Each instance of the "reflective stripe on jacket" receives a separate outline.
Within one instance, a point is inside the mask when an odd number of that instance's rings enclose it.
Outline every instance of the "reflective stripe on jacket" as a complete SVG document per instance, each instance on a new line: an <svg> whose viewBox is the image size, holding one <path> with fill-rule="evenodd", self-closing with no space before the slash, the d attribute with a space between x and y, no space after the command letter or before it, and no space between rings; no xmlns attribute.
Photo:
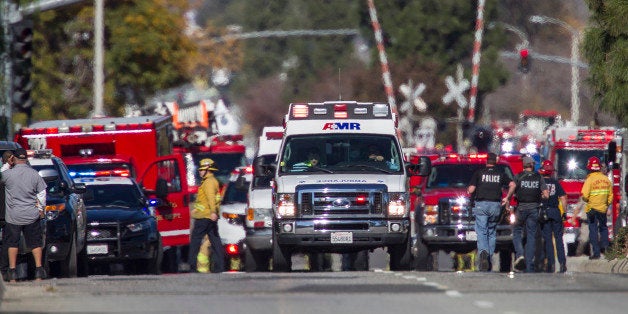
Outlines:
<svg viewBox="0 0 628 314"><path fill-rule="evenodd" d="M192 218L197 219L209 219L212 213L218 214L218 210L220 201L220 192L219 183L212 173L207 173L203 179L200 187L199 187L195 204L191 214Z"/></svg>
<svg viewBox="0 0 628 314"><path fill-rule="evenodd" d="M587 177L584 183L581 191L582 197L586 203L586 212L588 212L592 209L602 213L606 213L608 205L612 203L613 196L612 185L611 181L601 172L592 172Z"/></svg>

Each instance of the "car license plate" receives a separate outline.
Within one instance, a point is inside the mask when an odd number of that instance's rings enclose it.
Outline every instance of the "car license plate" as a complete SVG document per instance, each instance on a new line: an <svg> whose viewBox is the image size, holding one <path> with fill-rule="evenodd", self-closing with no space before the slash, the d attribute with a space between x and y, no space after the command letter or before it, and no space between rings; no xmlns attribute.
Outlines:
<svg viewBox="0 0 628 314"><path fill-rule="evenodd" d="M106 254L108 253L108 246L105 244L101 244L103 245L88 245L87 248L87 252L89 255Z"/></svg>
<svg viewBox="0 0 628 314"><path fill-rule="evenodd" d="M471 241L477 241L477 233L474 231L466 231L466 240Z"/></svg>
<svg viewBox="0 0 628 314"><path fill-rule="evenodd" d="M572 233L568 233L563 235L563 242L566 243L574 243L576 240L576 235Z"/></svg>
<svg viewBox="0 0 628 314"><path fill-rule="evenodd" d="M331 243L334 244L342 244L353 243L353 236L352 232L332 232L331 235Z"/></svg>

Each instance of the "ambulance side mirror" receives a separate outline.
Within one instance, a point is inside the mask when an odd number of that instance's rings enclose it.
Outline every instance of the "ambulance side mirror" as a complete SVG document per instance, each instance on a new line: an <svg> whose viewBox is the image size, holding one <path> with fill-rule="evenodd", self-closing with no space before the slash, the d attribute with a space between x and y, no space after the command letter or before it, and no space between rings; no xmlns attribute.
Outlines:
<svg viewBox="0 0 628 314"><path fill-rule="evenodd" d="M276 169L274 165L270 164L266 164L265 165L263 156L260 156L255 158L253 162L254 176L259 177L272 177Z"/></svg>

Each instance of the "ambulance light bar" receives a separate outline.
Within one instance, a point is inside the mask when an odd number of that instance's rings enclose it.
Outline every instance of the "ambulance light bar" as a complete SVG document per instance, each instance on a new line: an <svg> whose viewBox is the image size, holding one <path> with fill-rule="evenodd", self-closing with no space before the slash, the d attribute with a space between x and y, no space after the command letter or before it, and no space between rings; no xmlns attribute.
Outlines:
<svg viewBox="0 0 628 314"><path fill-rule="evenodd" d="M369 107L373 117L384 118L389 116L389 105L380 103L379 104L359 103L354 107L348 103L336 103L332 104L326 103L312 103L308 104L304 103L296 103L291 106L290 118L301 119L314 118L314 116L324 116L330 117L333 109L333 119L347 119L350 117L350 113L354 116L363 116L369 114Z"/></svg>

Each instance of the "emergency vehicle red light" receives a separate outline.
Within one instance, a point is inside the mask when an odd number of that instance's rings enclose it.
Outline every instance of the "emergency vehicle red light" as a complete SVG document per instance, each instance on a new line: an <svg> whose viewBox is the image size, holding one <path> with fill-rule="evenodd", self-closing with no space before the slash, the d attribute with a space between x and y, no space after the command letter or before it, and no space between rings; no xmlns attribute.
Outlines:
<svg viewBox="0 0 628 314"><path fill-rule="evenodd" d="M265 222L263 221L256 221L255 223L254 221L253 227L256 228L264 228L265 226Z"/></svg>
<svg viewBox="0 0 628 314"><path fill-rule="evenodd" d="M270 140L271 139L282 139L283 137L283 132L267 132L266 134L266 138Z"/></svg>
<svg viewBox="0 0 628 314"><path fill-rule="evenodd" d="M366 205L368 200L367 196L365 195L358 195L355 200L355 204L358 205Z"/></svg>
<svg viewBox="0 0 628 314"><path fill-rule="evenodd" d="M470 153L469 158L474 159L487 159L488 155L486 154L471 154Z"/></svg>
<svg viewBox="0 0 628 314"><path fill-rule="evenodd" d="M32 129L28 129L24 128L26 129L21 129L20 132L22 135L27 135L34 134L34 130Z"/></svg>
<svg viewBox="0 0 628 314"><path fill-rule="evenodd" d="M104 125L93 125L92 127L92 131L95 132L100 132L104 131L105 128Z"/></svg>
<svg viewBox="0 0 628 314"><path fill-rule="evenodd" d="M74 126L70 126L69 128L69 132L74 133L82 132L82 127L80 125L76 125Z"/></svg>
<svg viewBox="0 0 628 314"><path fill-rule="evenodd" d="M46 134L57 134L58 132L58 128L54 127L49 127L51 128L46 128L44 132Z"/></svg>
<svg viewBox="0 0 628 314"><path fill-rule="evenodd" d="M334 107L334 111L347 111L347 105L345 104L335 104Z"/></svg>
<svg viewBox="0 0 628 314"><path fill-rule="evenodd" d="M457 154L449 154L448 153L447 158L456 159L459 157Z"/></svg>
<svg viewBox="0 0 628 314"><path fill-rule="evenodd" d="M301 104L297 104L299 105L294 105L292 109L292 116L295 118L307 118L309 113L309 109L307 105Z"/></svg>
<svg viewBox="0 0 628 314"><path fill-rule="evenodd" d="M239 255L239 249L237 244L228 244L225 246L226 252L229 255Z"/></svg>

